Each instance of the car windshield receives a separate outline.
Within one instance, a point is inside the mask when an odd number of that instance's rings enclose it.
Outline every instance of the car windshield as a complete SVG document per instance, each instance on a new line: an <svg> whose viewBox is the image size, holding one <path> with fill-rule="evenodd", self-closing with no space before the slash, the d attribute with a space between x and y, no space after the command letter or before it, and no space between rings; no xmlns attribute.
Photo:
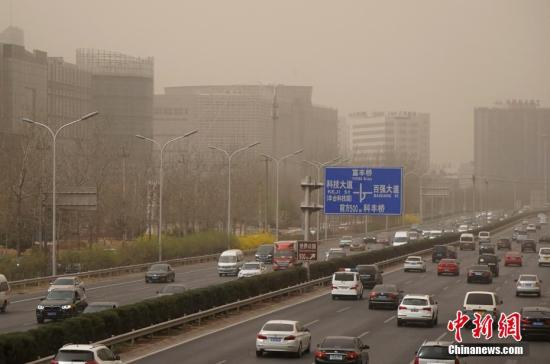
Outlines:
<svg viewBox="0 0 550 364"><path fill-rule="evenodd" d="M361 274L375 274L376 272L376 268L372 266L357 266L357 271Z"/></svg>
<svg viewBox="0 0 550 364"><path fill-rule="evenodd" d="M426 299L418 298L404 298L402 302L403 305L422 306L426 306L428 305L428 301Z"/></svg>
<svg viewBox="0 0 550 364"><path fill-rule="evenodd" d="M480 263L487 262L494 263L498 261L498 257L493 255L480 255L478 261Z"/></svg>
<svg viewBox="0 0 550 364"><path fill-rule="evenodd" d="M94 362L94 355L92 351L74 350L60 350L54 359L59 362Z"/></svg>
<svg viewBox="0 0 550 364"><path fill-rule="evenodd" d="M262 331L272 331L289 332L293 332L295 327L291 324L277 323L268 323L263 327Z"/></svg>
<svg viewBox="0 0 550 364"><path fill-rule="evenodd" d="M326 338L321 345L321 347L325 348L344 349L353 349L355 348L354 341L352 338Z"/></svg>
<svg viewBox="0 0 550 364"><path fill-rule="evenodd" d="M421 261L421 258L419 257L409 257L405 260L410 262L417 261Z"/></svg>
<svg viewBox="0 0 550 364"><path fill-rule="evenodd" d="M344 236L340 239L343 240L352 240L352 236Z"/></svg>
<svg viewBox="0 0 550 364"><path fill-rule="evenodd" d="M519 279L519 281L528 281L532 282L537 281L537 277L533 275L521 275Z"/></svg>
<svg viewBox="0 0 550 364"><path fill-rule="evenodd" d="M257 253L268 254L272 253L273 249L273 246L269 245L262 245L257 248Z"/></svg>
<svg viewBox="0 0 550 364"><path fill-rule="evenodd" d="M54 290L49 292L46 298L46 299L51 300L72 300L74 296L74 292L72 291L58 290Z"/></svg>
<svg viewBox="0 0 550 364"><path fill-rule="evenodd" d="M58 278L51 284L54 285L72 285L74 284L74 280L71 278Z"/></svg>
<svg viewBox="0 0 550 364"><path fill-rule="evenodd" d="M447 247L443 246L434 246L433 251L437 253L444 253L447 249Z"/></svg>
<svg viewBox="0 0 550 364"><path fill-rule="evenodd" d="M378 285L374 287L372 291L377 292L397 292L397 289L395 285Z"/></svg>
<svg viewBox="0 0 550 364"><path fill-rule="evenodd" d="M260 268L260 264L256 263L248 263L244 264L242 269L249 270L259 270Z"/></svg>
<svg viewBox="0 0 550 364"><path fill-rule="evenodd" d="M393 241L396 242L406 242L408 240L407 237L394 237Z"/></svg>
<svg viewBox="0 0 550 364"><path fill-rule="evenodd" d="M440 263L445 264L455 264L456 262L456 260L454 259L442 259L440 262Z"/></svg>
<svg viewBox="0 0 550 364"><path fill-rule="evenodd" d="M532 310L527 309L529 310L525 310L521 313L523 317L536 318L549 318L550 316L550 310L541 309L537 310Z"/></svg>
<svg viewBox="0 0 550 364"><path fill-rule="evenodd" d="M149 271L167 271L168 269L167 265L161 264L155 264L150 267Z"/></svg>
<svg viewBox="0 0 550 364"><path fill-rule="evenodd" d="M186 291L184 286L174 285L167 285L163 287L160 292L163 293L178 293Z"/></svg>
<svg viewBox="0 0 550 364"><path fill-rule="evenodd" d="M550 248L543 248L541 249L540 250L540 254L550 254Z"/></svg>
<svg viewBox="0 0 550 364"><path fill-rule="evenodd" d="M279 250L275 251L275 257L282 258L290 258L293 256L293 252L290 250Z"/></svg>
<svg viewBox="0 0 550 364"><path fill-rule="evenodd" d="M469 268L470 270L475 271L488 271L489 269L487 265L477 265Z"/></svg>
<svg viewBox="0 0 550 364"><path fill-rule="evenodd" d="M223 255L219 257L219 262L224 263L233 263L237 261L237 260L236 256L232 255Z"/></svg>
<svg viewBox="0 0 550 364"><path fill-rule="evenodd" d="M471 242L473 241L473 237L468 236L464 236L460 238L461 241L466 242Z"/></svg>
<svg viewBox="0 0 550 364"><path fill-rule="evenodd" d="M354 274L350 273L335 273L334 278L335 281L354 281Z"/></svg>
<svg viewBox="0 0 550 364"><path fill-rule="evenodd" d="M467 298L467 299L466 303L472 305L492 305L494 304L493 300L493 296L491 294L481 293L470 293Z"/></svg>
<svg viewBox="0 0 550 364"><path fill-rule="evenodd" d="M418 357L425 359L454 359L455 357L448 352L448 346L422 346L418 352Z"/></svg>

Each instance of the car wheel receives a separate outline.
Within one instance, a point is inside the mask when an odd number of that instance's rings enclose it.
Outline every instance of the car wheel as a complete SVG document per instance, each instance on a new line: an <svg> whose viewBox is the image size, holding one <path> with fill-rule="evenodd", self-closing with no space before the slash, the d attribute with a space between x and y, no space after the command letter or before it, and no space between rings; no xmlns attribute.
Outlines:
<svg viewBox="0 0 550 364"><path fill-rule="evenodd" d="M434 326L437 326L438 322L438 314L436 314L434 324Z"/></svg>
<svg viewBox="0 0 550 364"><path fill-rule="evenodd" d="M332 295L332 300L336 300L336 296L334 295Z"/></svg>
<svg viewBox="0 0 550 364"><path fill-rule="evenodd" d="M37 318L37 323L39 324L43 324L44 322L44 318Z"/></svg>
<svg viewBox="0 0 550 364"><path fill-rule="evenodd" d="M537 297L541 297L541 293L539 291L537 294Z"/></svg>
<svg viewBox="0 0 550 364"><path fill-rule="evenodd" d="M258 357L262 357L263 355L263 351L259 350L256 350L256 356Z"/></svg>
<svg viewBox="0 0 550 364"><path fill-rule="evenodd" d="M400 327L403 325L403 321L402 320L398 318L397 321L397 326Z"/></svg>
<svg viewBox="0 0 550 364"><path fill-rule="evenodd" d="M298 348L298 350L295 355L297 358L301 358L303 353L302 349L302 345L301 342Z"/></svg>
<svg viewBox="0 0 550 364"><path fill-rule="evenodd" d="M305 353L310 353L311 351L311 337L308 344L308 346L306 348Z"/></svg>
<svg viewBox="0 0 550 364"><path fill-rule="evenodd" d="M148 284L149 282L149 280L145 279L145 283Z"/></svg>
<svg viewBox="0 0 550 364"><path fill-rule="evenodd" d="M373 305L374 304L370 303L369 302L368 309L373 309Z"/></svg>
<svg viewBox="0 0 550 364"><path fill-rule="evenodd" d="M516 297L519 297L520 295L517 291L516 293Z"/></svg>
<svg viewBox="0 0 550 364"><path fill-rule="evenodd" d="M7 301L4 301L3 305L0 307L0 311L1 313L5 313L7 308Z"/></svg>
<svg viewBox="0 0 550 364"><path fill-rule="evenodd" d="M428 323L428 327L432 328L433 326L434 328L434 319L432 316L432 318Z"/></svg>

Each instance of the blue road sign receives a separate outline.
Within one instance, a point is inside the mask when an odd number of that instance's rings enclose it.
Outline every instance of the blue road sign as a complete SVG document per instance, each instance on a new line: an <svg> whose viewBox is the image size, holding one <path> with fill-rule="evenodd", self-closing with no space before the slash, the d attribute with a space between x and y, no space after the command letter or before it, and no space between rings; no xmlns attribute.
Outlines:
<svg viewBox="0 0 550 364"><path fill-rule="evenodd" d="M327 167L325 171L324 200L324 214L357 214L382 216L389 215L402 215L402 168L381 168L359 167Z"/></svg>

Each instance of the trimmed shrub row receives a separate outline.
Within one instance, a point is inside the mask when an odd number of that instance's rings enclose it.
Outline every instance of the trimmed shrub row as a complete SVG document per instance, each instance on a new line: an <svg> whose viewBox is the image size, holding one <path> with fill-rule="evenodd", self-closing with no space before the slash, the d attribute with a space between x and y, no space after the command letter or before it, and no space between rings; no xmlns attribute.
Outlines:
<svg viewBox="0 0 550 364"><path fill-rule="evenodd" d="M85 343L98 341L106 338L222 305L295 285L306 281L307 277L305 268L294 268L289 270L274 272L241 280L237 280L191 290L172 296L156 298L98 313L84 315L58 322L45 325L25 332L11 333L0 335L0 363L13 364L23 363L53 354L65 343ZM458 240L459 234L452 234L438 239L421 241L397 247L391 247L324 262L310 264L310 278L315 279L329 276L342 267L353 267L359 264L373 264L381 261L427 249L437 244L449 243ZM492 230L529 215L521 214L500 222L485 226L482 230Z"/></svg>

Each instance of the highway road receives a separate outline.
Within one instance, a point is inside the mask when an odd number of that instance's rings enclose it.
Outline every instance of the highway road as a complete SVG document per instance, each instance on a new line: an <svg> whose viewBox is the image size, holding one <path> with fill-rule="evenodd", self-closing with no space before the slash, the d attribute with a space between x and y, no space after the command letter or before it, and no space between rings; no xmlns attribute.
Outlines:
<svg viewBox="0 0 550 364"><path fill-rule="evenodd" d="M493 284L467 284L465 280L465 271L468 266L475 264L478 252L458 252L461 263L460 276L437 276L434 265L430 262L426 273L403 272L400 268L385 273L384 282L396 284L407 293L422 293L435 295L439 303L439 324L432 328L417 326L396 327L396 310L369 310L366 299L362 301L344 300L333 301L328 294L314 300L296 305L286 309L244 322L238 325L151 355L137 359L132 363L145 364L187 362L192 356L194 364L209 363L229 364L260 363L279 363L289 359L292 363L313 363L313 353L307 354L302 359L291 359L284 355L269 355L258 359L255 355L255 335L266 321L272 319L282 319L299 320L312 330L312 350L325 336L334 335L359 336L370 348L371 363L381 364L412 363L416 351L425 339L451 340L453 335L446 330L447 321L455 317L456 310L460 309L466 292L474 290L495 291L503 300L502 311L508 313L519 310L523 306L543 305L550 306L550 268L537 266L537 254L524 253L524 267L504 267L501 262L500 276L494 279ZM475 357L466 358L468 363L546 363L550 354L550 346L548 342L530 342L529 347L530 353L528 357L489 358ZM531 297L516 297L514 280L520 273L537 273L543 281L543 294L541 298ZM511 236L511 228L494 236ZM466 342L472 339L464 330L463 335ZM513 250L519 250L518 244L513 243ZM500 251L499 255L503 256L505 251Z"/></svg>

